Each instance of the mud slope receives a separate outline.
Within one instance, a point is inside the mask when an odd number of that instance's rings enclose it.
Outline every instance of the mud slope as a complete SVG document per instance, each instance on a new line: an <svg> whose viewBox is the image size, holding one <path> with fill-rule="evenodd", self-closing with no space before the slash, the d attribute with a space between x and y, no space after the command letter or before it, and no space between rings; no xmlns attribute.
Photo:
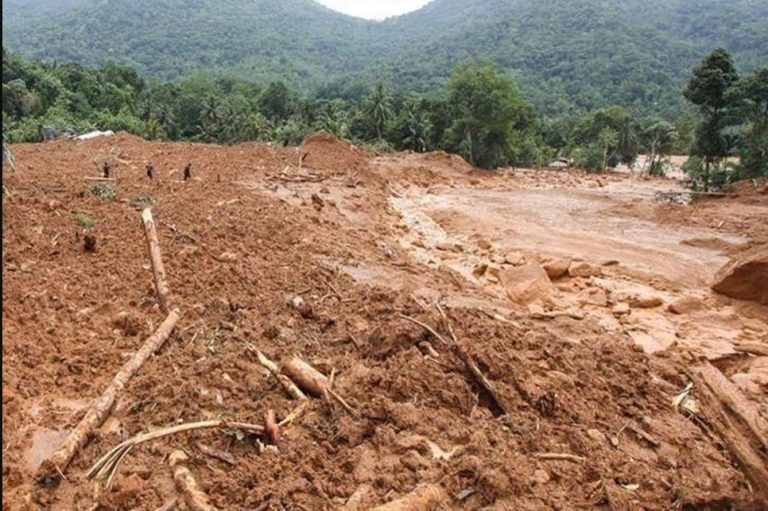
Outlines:
<svg viewBox="0 0 768 511"><path fill-rule="evenodd" d="M766 359L734 351L739 342L766 343L766 307L714 294L708 280L731 254L766 238L759 217L767 204L753 195L683 206L654 203L653 192L674 187L669 181L638 182L621 175L594 177L577 173L479 172L447 154L398 154L379 158L327 136L314 136L300 148L280 149L254 144L225 147L185 143L158 143L122 134L107 138L15 146L16 172L3 179L11 194L3 203L3 509L157 509L177 497L167 455L181 448L190 458L188 468L217 509L368 509L407 494L420 484L433 483L446 493L441 509L723 509L764 509L745 476L698 413L671 405L689 381L690 368L707 357L735 382L753 406L765 413ZM40 488L33 474L164 316L156 303L139 208L151 203L157 223L173 302L185 314L168 342L121 392L109 419L76 457L58 488ZM125 458L111 488L97 492L84 473L104 453L133 434L180 423L219 418L261 424L268 409L285 418L298 405L255 359L256 349L279 361L297 354L334 379L333 388L354 409L352 414L334 400L314 399L286 428L279 452L262 439L231 430L206 430L175 435L137 447ZM552 295L528 305L513 303L501 277L526 264L546 264L565 257L573 260L567 275L553 281ZM506 415L446 344L404 316L420 320L448 339L451 330L496 390ZM118 198L107 202L89 192L100 161L112 162ZM84 252L78 216L92 219L97 252ZM677 315L668 307L681 299L695 300L695 307ZM179 169L191 161L193 180L183 183ZM143 171L151 160L159 177L151 184ZM435 303L447 312L442 322Z"/></svg>

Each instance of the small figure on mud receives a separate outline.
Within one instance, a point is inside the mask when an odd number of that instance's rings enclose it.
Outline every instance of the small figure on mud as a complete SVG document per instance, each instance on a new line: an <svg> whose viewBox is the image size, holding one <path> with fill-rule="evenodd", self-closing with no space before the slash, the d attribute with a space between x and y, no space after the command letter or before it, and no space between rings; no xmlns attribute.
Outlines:
<svg viewBox="0 0 768 511"><path fill-rule="evenodd" d="M108 162L104 162L102 169L103 178L107 179L110 178L110 170L111 170L110 166Z"/></svg>
<svg viewBox="0 0 768 511"><path fill-rule="evenodd" d="M184 181L187 181L191 179L191 163L188 163L184 168L184 172L183 177Z"/></svg>
<svg viewBox="0 0 768 511"><path fill-rule="evenodd" d="M150 181L153 180L154 174L154 168L151 162L146 165L146 174Z"/></svg>

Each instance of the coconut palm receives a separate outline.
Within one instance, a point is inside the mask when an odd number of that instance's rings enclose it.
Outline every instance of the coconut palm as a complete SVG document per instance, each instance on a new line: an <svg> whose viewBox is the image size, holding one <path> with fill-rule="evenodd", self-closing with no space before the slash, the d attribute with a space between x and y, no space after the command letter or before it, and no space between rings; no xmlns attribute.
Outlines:
<svg viewBox="0 0 768 511"><path fill-rule="evenodd" d="M382 141L382 133L386 122L393 117L393 109L391 97L387 95L383 85L379 82L366 97L363 103L363 112L373 124L376 129L378 139Z"/></svg>

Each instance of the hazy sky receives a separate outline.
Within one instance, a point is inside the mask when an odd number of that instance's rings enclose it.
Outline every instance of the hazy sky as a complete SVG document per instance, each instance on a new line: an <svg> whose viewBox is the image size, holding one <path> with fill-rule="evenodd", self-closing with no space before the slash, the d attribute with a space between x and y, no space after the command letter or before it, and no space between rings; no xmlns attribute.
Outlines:
<svg viewBox="0 0 768 511"><path fill-rule="evenodd" d="M418 9L432 0L316 0L320 3L332 9L350 15L368 19L383 19L387 17L406 13Z"/></svg>

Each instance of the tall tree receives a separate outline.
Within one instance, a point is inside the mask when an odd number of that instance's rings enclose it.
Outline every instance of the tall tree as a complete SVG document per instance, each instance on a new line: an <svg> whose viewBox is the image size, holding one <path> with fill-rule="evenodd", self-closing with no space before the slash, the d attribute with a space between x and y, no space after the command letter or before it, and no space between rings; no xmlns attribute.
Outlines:
<svg viewBox="0 0 768 511"><path fill-rule="evenodd" d="M736 109L746 122L743 127L743 139L740 149L741 162L738 174L738 178L768 177L768 67L762 67L757 69L750 75L742 79L734 89L733 93L738 103Z"/></svg>
<svg viewBox="0 0 768 511"><path fill-rule="evenodd" d="M459 66L448 83L449 102L452 112L452 121L447 134L447 148L463 155L473 164L487 169L513 163L522 146L526 145L535 123L535 115L532 107L524 101L514 82L500 71L496 65L488 61Z"/></svg>
<svg viewBox="0 0 768 511"><path fill-rule="evenodd" d="M664 156L668 154L673 148L678 138L677 129L670 123L658 117L651 117L643 120L642 136L644 148L648 154L642 172L647 172L653 175L662 175L664 172L663 166L664 162Z"/></svg>
<svg viewBox="0 0 768 511"><path fill-rule="evenodd" d="M710 187L712 167L718 165L722 159L728 155L728 145L722 131L726 125L725 121L727 110L733 104L729 91L740 79L731 56L725 49L717 48L694 69L693 76L684 91L684 97L699 108L701 120L696 129L694 144L691 153L703 159L703 172L700 177L703 190L708 191Z"/></svg>
<svg viewBox="0 0 768 511"><path fill-rule="evenodd" d="M393 117L394 113L391 97L385 91L383 84L379 83L373 87L372 91L363 99L363 112L368 117L375 127L378 139L382 141L382 135L385 124Z"/></svg>

